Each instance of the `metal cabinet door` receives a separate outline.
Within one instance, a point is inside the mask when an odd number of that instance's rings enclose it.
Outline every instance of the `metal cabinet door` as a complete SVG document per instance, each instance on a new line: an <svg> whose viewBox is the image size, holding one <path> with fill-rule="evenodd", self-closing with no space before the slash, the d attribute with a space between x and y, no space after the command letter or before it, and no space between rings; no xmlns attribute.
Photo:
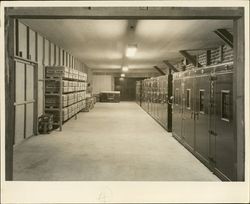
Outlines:
<svg viewBox="0 0 250 204"><path fill-rule="evenodd" d="M152 112L152 82L150 82L149 85L148 90L149 88L148 92L148 96L149 104L148 111L151 116Z"/></svg>
<svg viewBox="0 0 250 204"><path fill-rule="evenodd" d="M168 120L167 122L168 114L168 86L167 79L165 76L162 83L163 89L163 94L162 109L162 123L165 128L168 128Z"/></svg>
<svg viewBox="0 0 250 204"><path fill-rule="evenodd" d="M146 92L145 87L146 89L145 85L145 81L142 81L142 106L144 110L145 108L145 95L146 97L145 90Z"/></svg>
<svg viewBox="0 0 250 204"><path fill-rule="evenodd" d="M174 98L172 108L173 106L172 113L172 131L173 135L179 138L180 140L182 137L182 98L181 94L182 90L182 81L179 77L178 79L173 79L173 94Z"/></svg>
<svg viewBox="0 0 250 204"><path fill-rule="evenodd" d="M209 114L210 108L209 110L210 100L210 77L211 76L208 75L204 76L197 76L195 79L195 84L194 84L196 88L195 93L195 146L195 151L204 161L205 162L209 163Z"/></svg>
<svg viewBox="0 0 250 204"><path fill-rule="evenodd" d="M149 86L148 82L147 81L145 84L145 110L149 111L148 110L149 104L149 96L150 98L149 89L148 85Z"/></svg>
<svg viewBox="0 0 250 204"><path fill-rule="evenodd" d="M173 100L172 102L171 98L173 94L172 91L174 90L172 89L173 83L173 75L171 74L170 73L166 79L166 87L167 93L166 98L167 114L167 129L170 133L172 130L172 106Z"/></svg>
<svg viewBox="0 0 250 204"><path fill-rule="evenodd" d="M233 132L233 126L234 122L233 113L233 73L228 72L224 74L220 74L216 75L214 90L215 110L215 118L214 116L215 121L214 125L215 125L214 129L215 145L214 149L215 151L214 156L215 154L215 167L218 171L222 173L231 180L236 180L236 170L234 164L236 160L235 149L235 141Z"/></svg>
<svg viewBox="0 0 250 204"><path fill-rule="evenodd" d="M163 83L162 77L159 82L159 103L158 101L159 107L158 113L159 121L162 125L163 124L162 122L163 112L162 114L163 110L163 102L162 104L163 100L163 87L162 83Z"/></svg>
<svg viewBox="0 0 250 204"><path fill-rule="evenodd" d="M159 116L160 108L160 103L159 105L160 99L160 82L158 77L156 80L156 112L155 117L158 122L160 120Z"/></svg>
<svg viewBox="0 0 250 204"><path fill-rule="evenodd" d="M161 76L159 79L159 93L158 108L158 116L159 122L162 126L163 124L163 120L162 122L163 116L163 79Z"/></svg>
<svg viewBox="0 0 250 204"><path fill-rule="evenodd" d="M152 115L153 107L153 82L151 79L149 82L148 92L149 102L149 114Z"/></svg>
<svg viewBox="0 0 250 204"><path fill-rule="evenodd" d="M157 95L157 83L155 79L154 80L153 84L154 82L154 94L153 101L154 99L153 104L153 116L155 119L156 113L156 109Z"/></svg>
<svg viewBox="0 0 250 204"><path fill-rule="evenodd" d="M183 130L182 135L185 141L188 148L192 150L194 150L194 132L195 134L194 127L194 99L195 91L194 82L194 78L185 78L184 82L183 103Z"/></svg>

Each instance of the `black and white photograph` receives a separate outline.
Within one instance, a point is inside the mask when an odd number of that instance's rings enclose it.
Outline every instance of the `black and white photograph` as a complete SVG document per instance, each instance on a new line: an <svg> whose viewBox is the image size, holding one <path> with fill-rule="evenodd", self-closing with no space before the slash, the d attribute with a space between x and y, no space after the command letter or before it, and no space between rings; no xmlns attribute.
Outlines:
<svg viewBox="0 0 250 204"><path fill-rule="evenodd" d="M155 202L166 203L170 202L249 203L249 5L249 1L241 1L131 1L125 2L107 1L31 1L25 2L2 1L1 6L1 99L1 185L2 203L56 203L125 202L130 203Z"/></svg>

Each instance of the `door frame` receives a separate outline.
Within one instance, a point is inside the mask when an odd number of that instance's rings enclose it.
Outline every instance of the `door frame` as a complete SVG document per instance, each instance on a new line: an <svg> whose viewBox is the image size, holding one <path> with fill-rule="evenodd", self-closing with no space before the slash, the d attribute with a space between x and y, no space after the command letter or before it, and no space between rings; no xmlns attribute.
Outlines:
<svg viewBox="0 0 250 204"><path fill-rule="evenodd" d="M33 120L34 118L33 127L33 135L37 135L38 133L38 121L37 117L38 113L38 67L37 63L28 60L24 60L21 58L15 56L14 59L14 88L15 86L16 68L16 63L18 62L24 64L25 74L25 91L24 89L25 95L25 99L24 103L21 103L25 106L24 111L25 116L24 119L24 140L30 137L31 136L26 137L26 105L32 103L33 103L34 107L33 112ZM34 70L33 75L34 85L33 83L34 94L33 99L34 97L34 101L26 101L26 73L27 65L31 65L32 66ZM14 110L17 104L14 101ZM15 137L14 135L13 144L15 143L15 138ZM14 123L14 128L12 129L15 129L15 121ZM16 90L14 90L15 94L16 96ZM14 121L16 120L12 120ZM16 144L14 145L15 146Z"/></svg>

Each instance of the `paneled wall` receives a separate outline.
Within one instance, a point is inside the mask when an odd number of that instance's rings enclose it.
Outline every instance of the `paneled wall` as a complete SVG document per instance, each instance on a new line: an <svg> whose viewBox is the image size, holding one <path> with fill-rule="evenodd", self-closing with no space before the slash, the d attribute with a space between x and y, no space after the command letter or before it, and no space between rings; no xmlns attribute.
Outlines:
<svg viewBox="0 0 250 204"><path fill-rule="evenodd" d="M30 28L20 21L16 19L15 24L15 55L21 58L30 60L37 63L38 73L37 79L38 79L37 85L38 97L38 117L43 114L44 108L44 67L48 65L68 66L74 69L80 70L88 74L88 68L80 60L75 57L71 53L43 36Z"/></svg>

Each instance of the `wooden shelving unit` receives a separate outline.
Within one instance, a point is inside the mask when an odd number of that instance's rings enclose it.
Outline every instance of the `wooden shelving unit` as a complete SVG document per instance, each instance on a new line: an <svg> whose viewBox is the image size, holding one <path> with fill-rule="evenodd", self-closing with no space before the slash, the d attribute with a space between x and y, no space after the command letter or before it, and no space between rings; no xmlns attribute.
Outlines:
<svg viewBox="0 0 250 204"><path fill-rule="evenodd" d="M65 122L73 117L77 118L77 114L85 108L86 104L86 89L87 85L86 83L87 79L87 75L85 73L72 69L66 67L58 66L46 66L45 90L45 113L53 114L54 118L54 125L60 129L61 132L62 126L64 122Z"/></svg>

